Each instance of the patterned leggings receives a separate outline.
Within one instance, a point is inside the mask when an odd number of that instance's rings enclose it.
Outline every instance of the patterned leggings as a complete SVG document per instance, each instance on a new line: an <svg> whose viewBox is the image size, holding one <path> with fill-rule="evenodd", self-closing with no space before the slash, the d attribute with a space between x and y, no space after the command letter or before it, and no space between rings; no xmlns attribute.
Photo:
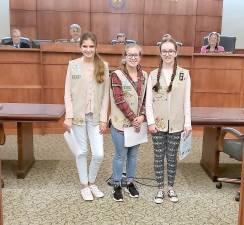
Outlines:
<svg viewBox="0 0 244 225"><path fill-rule="evenodd" d="M177 153L180 141L181 132L172 133L164 132L160 132L160 131L152 135L153 144L154 148L154 168L156 180L158 184L158 187L161 188L164 186L164 160L166 154L167 164L168 186L172 186L173 187L175 179L177 164Z"/></svg>

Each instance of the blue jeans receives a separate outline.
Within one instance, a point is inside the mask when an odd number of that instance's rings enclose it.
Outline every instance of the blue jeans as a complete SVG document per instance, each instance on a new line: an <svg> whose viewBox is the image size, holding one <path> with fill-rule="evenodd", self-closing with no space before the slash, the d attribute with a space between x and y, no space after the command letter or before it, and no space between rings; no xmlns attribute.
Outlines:
<svg viewBox="0 0 244 225"><path fill-rule="evenodd" d="M126 159L127 157L126 165L127 181L128 183L133 181L136 172L137 156L139 145L138 145L131 147L124 147L124 133L111 126L111 134L115 149L115 154L113 160L113 181L115 186L120 185L121 185L123 166Z"/></svg>

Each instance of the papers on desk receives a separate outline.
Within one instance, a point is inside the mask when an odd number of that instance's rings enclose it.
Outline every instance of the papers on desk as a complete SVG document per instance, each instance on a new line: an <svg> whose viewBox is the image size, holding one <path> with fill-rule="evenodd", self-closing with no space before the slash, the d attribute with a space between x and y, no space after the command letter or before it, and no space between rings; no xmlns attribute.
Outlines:
<svg viewBox="0 0 244 225"><path fill-rule="evenodd" d="M136 133L134 127L130 127L124 128L124 147L131 147L139 144L146 143L148 141L147 134L147 123L145 122L144 121L141 125L140 132Z"/></svg>
<svg viewBox="0 0 244 225"><path fill-rule="evenodd" d="M81 154L82 154L82 152L80 148L76 138L72 129L71 128L70 132L66 131L64 134L64 138L69 148L75 157L76 157Z"/></svg>
<svg viewBox="0 0 244 225"><path fill-rule="evenodd" d="M181 160L183 159L190 153L192 144L192 136L191 132L187 137L185 132L182 132L181 134L181 138L179 148L179 159Z"/></svg>

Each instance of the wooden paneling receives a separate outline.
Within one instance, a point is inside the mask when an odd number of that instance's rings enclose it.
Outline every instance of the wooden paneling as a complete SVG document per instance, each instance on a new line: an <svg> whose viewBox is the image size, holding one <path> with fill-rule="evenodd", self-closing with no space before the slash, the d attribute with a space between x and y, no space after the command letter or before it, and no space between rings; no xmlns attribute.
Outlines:
<svg viewBox="0 0 244 225"><path fill-rule="evenodd" d="M216 69L192 69L191 71L192 83L192 91L195 92L217 93L232 93L239 94L241 90L242 70L238 70Z"/></svg>
<svg viewBox="0 0 244 225"><path fill-rule="evenodd" d="M43 102L49 104L64 104L64 89L62 88L45 88L44 91L44 97Z"/></svg>
<svg viewBox="0 0 244 225"><path fill-rule="evenodd" d="M57 0L10 0L11 24L11 28L14 27L21 29L25 36L41 39L65 39L69 38L69 25L73 23L77 23L81 25L83 32L90 30L97 34L99 43L106 44L110 43L115 37L118 32L125 32L129 39L133 39L144 45L154 45L166 33L171 33L176 40L183 42L184 46L194 46L198 51L202 43L202 36L212 31L221 31L222 8L223 4L223 0L132 0L124 0L119 8L115 6L118 2L111 0L84 0L80 1L74 0L65 0L61 1Z"/></svg>
<svg viewBox="0 0 244 225"><path fill-rule="evenodd" d="M154 45L159 41L160 41L162 36L166 33L170 33L177 41L183 42L184 46L194 46L195 36L194 34L195 30L196 17L180 16L158 15L145 15L144 18L144 45Z"/></svg>
<svg viewBox="0 0 244 225"><path fill-rule="evenodd" d="M38 50L30 49L26 50L22 49L2 49L0 52L0 90L1 88L0 102L31 102L37 103L41 101L41 76L40 53Z"/></svg>
<svg viewBox="0 0 244 225"><path fill-rule="evenodd" d="M240 105L240 95L238 94L232 94L214 93L205 93L207 92L201 93L194 93L193 91L191 98L191 105L194 106L213 107L239 107Z"/></svg>
<svg viewBox="0 0 244 225"><path fill-rule="evenodd" d="M92 25L91 30L92 32L96 33L99 43L110 43L112 39L114 39L116 34L119 32L123 32L126 33L129 39L133 39L138 41L139 43L143 43L143 15L135 14L120 14L100 13L92 13L91 22Z"/></svg>
<svg viewBox="0 0 244 225"><path fill-rule="evenodd" d="M97 12L116 13L126 13L139 14L143 14L144 10L144 1L148 1L146 0L132 0L134 1L128 0L124 0L122 4L120 5L119 3L116 8L116 2L113 7L113 5L112 0L105 0L107 1L101 0L91 0L91 10L92 14L94 12L99 13Z"/></svg>
<svg viewBox="0 0 244 225"><path fill-rule="evenodd" d="M37 10L39 11L43 10L58 11L71 11L75 12L76 11L85 12L89 12L90 10L90 0L50 0L36 0L37 2Z"/></svg>
<svg viewBox="0 0 244 225"><path fill-rule="evenodd" d="M36 26L36 11L18 11L16 10L11 12L10 22L12 26L19 26L17 25L26 26L32 26L32 27Z"/></svg>
<svg viewBox="0 0 244 225"><path fill-rule="evenodd" d="M77 58L81 56L81 54L74 54L55 52L43 52L43 64L50 65L67 65L69 60Z"/></svg>
<svg viewBox="0 0 244 225"><path fill-rule="evenodd" d="M200 32L207 31L214 31L219 32L221 28L222 17L217 17L201 16L197 16L196 32L197 31L202 31Z"/></svg>
<svg viewBox="0 0 244 225"><path fill-rule="evenodd" d="M193 68L202 68L221 69L242 69L243 58L242 55L238 56L239 55L235 55L229 54L230 55L224 54L194 54Z"/></svg>
<svg viewBox="0 0 244 225"><path fill-rule="evenodd" d="M188 56L180 56L182 57L178 57L177 62L179 66L187 69L190 70L190 69L192 65L192 58Z"/></svg>
<svg viewBox="0 0 244 225"><path fill-rule="evenodd" d="M244 108L244 95L242 95L241 98L241 107Z"/></svg>
<svg viewBox="0 0 244 225"><path fill-rule="evenodd" d="M221 54L217 55L213 54L194 54L192 65L191 73L192 83L192 106L206 106L229 107L241 107L242 101L242 96L244 73L244 60L243 56L239 55L227 55Z"/></svg>
<svg viewBox="0 0 244 225"><path fill-rule="evenodd" d="M36 0L9 0L10 9L26 10L36 10Z"/></svg>
<svg viewBox="0 0 244 225"><path fill-rule="evenodd" d="M8 63L12 64L15 63L34 64L39 64L40 62L40 54L39 50L33 49L28 49L28 51L24 50L24 49L6 48L7 49L1 48L0 55L0 63ZM0 68L1 70L1 66ZM1 76L1 72L0 74Z"/></svg>
<svg viewBox="0 0 244 225"><path fill-rule="evenodd" d="M0 87L1 94L0 99L1 102L12 103L35 103L40 103L41 101L41 86L37 87L38 86L32 86L20 88L16 86L13 85L8 88L9 87Z"/></svg>
<svg viewBox="0 0 244 225"><path fill-rule="evenodd" d="M69 26L74 23L80 24L82 28L83 32L90 30L90 15L89 13L79 12L68 12L46 11L38 11L37 15L38 33L40 39L60 39L65 38L69 39L70 38L69 31Z"/></svg>
<svg viewBox="0 0 244 225"><path fill-rule="evenodd" d="M1 76L0 83L0 87L4 87L9 86L14 83L15 86L25 86L29 85L36 86L40 85L41 81L40 76L40 65L36 64L1 64L0 72ZM27 84L26 80L27 81L29 82Z"/></svg>
<svg viewBox="0 0 244 225"><path fill-rule="evenodd" d="M20 29L21 33L22 36L27 37L34 39L37 38L37 30L36 13L37 15L36 6L36 0L10 0L10 27L11 29L16 28Z"/></svg>
<svg viewBox="0 0 244 225"><path fill-rule="evenodd" d="M196 15L197 3L199 1L195 0L182 0L178 1L160 0L145 0L145 14L157 14L176 15Z"/></svg>
<svg viewBox="0 0 244 225"><path fill-rule="evenodd" d="M65 79L67 67L67 65L62 65L56 64L58 65L45 65L43 68L43 72L45 76L44 75L43 81L44 79L43 84L45 88L64 88Z"/></svg>
<svg viewBox="0 0 244 225"><path fill-rule="evenodd" d="M199 15L212 16L222 16L223 2L223 0L198 0L197 14Z"/></svg>

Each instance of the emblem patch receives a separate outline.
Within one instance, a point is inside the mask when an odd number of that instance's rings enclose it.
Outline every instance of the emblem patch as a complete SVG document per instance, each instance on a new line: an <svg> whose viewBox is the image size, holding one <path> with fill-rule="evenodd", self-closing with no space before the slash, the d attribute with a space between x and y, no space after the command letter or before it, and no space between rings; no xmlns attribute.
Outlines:
<svg viewBox="0 0 244 225"><path fill-rule="evenodd" d="M181 72L179 76L179 80L182 81L183 81L184 75L185 74Z"/></svg>
<svg viewBox="0 0 244 225"><path fill-rule="evenodd" d="M109 4L112 8L117 9L122 9L123 8L125 4L125 0L109 0Z"/></svg>

